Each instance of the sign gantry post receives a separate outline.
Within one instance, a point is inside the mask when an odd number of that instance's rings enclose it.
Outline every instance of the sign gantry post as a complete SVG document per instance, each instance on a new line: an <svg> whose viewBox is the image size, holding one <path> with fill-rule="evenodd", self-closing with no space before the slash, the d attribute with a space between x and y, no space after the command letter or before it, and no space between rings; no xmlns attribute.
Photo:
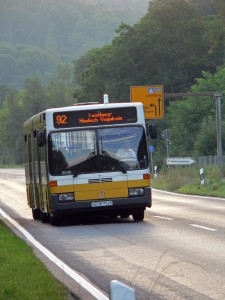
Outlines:
<svg viewBox="0 0 225 300"><path fill-rule="evenodd" d="M217 92L214 96L215 96L216 100L216 109L217 127L217 147L218 165L220 175L222 175L222 137L221 114L221 103L222 93Z"/></svg>

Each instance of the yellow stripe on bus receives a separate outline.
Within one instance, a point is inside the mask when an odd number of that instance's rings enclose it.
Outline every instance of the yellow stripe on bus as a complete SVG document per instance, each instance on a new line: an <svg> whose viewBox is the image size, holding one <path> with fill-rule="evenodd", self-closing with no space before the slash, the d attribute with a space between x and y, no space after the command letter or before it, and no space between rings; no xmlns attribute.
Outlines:
<svg viewBox="0 0 225 300"><path fill-rule="evenodd" d="M134 187L138 187L149 186L150 182L148 178L145 180L139 180L123 181L106 183L86 184L68 185L62 186L58 186L50 187L50 191L54 194L62 193L75 192L75 201L92 200L110 198L119 198L128 196L128 188Z"/></svg>
<svg viewBox="0 0 225 300"><path fill-rule="evenodd" d="M128 182L128 186L129 188L136 187L149 187L150 185L150 179L144 179L142 180L129 180Z"/></svg>
<svg viewBox="0 0 225 300"><path fill-rule="evenodd" d="M128 197L128 189L126 188L122 189L106 189L90 190L75 192L75 201L96 200L100 200L104 199L117 198Z"/></svg>

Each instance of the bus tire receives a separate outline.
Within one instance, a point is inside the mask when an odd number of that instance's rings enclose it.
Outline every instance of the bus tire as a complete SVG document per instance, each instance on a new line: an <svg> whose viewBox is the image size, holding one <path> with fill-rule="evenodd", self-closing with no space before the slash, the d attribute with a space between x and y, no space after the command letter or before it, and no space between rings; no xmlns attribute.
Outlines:
<svg viewBox="0 0 225 300"><path fill-rule="evenodd" d="M133 213L132 217L133 215L133 220L136 222L145 220L144 219L144 209L138 209Z"/></svg>
<svg viewBox="0 0 225 300"><path fill-rule="evenodd" d="M50 216L50 223L52 226L56 226L60 225L60 218L57 216Z"/></svg>
<svg viewBox="0 0 225 300"><path fill-rule="evenodd" d="M48 221L48 217L47 213L46 213L42 211L40 212L41 218L41 222L43 223L47 223Z"/></svg>
<svg viewBox="0 0 225 300"><path fill-rule="evenodd" d="M34 220L36 220L40 219L40 211L41 210L32 208L32 215Z"/></svg>

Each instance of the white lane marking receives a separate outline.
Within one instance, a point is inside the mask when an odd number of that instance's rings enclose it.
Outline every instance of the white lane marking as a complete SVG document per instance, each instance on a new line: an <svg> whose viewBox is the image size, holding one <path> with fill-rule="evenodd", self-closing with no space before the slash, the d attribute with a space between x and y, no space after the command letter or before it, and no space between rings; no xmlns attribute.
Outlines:
<svg viewBox="0 0 225 300"><path fill-rule="evenodd" d="M202 226L195 224L190 224L190 226L195 227L206 230L211 231L218 231L215 229L211 228L203 226Z"/></svg>
<svg viewBox="0 0 225 300"><path fill-rule="evenodd" d="M36 240L34 238L31 234L27 231L8 215L0 208L0 214L6 219L22 233L34 246L38 249L49 259L54 263L63 271L66 273L80 285L96 298L96 299L101 300L109 300L109 298L107 297L101 292L92 285L67 265L64 263L59 259L51 252L40 243Z"/></svg>
<svg viewBox="0 0 225 300"><path fill-rule="evenodd" d="M153 192L154 190L160 193L169 194L177 196L182 196L187 197L191 198L189 197L196 198L202 198L210 200L214 200L225 201L225 198L213 197L206 196L200 195L196 195L184 194L171 192L163 190L160 190L152 188Z"/></svg>
<svg viewBox="0 0 225 300"><path fill-rule="evenodd" d="M171 221L175 219L167 217L157 216L153 216L156 218L168 220L172 220Z"/></svg>

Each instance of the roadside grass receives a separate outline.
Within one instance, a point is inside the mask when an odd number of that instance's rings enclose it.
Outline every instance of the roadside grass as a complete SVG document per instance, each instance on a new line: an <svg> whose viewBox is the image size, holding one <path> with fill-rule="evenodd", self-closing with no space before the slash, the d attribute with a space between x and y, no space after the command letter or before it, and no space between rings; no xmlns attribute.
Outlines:
<svg viewBox="0 0 225 300"><path fill-rule="evenodd" d="M55 279L40 260L36 258L32 251L32 248L27 245L26 242L19 238L0 220L0 300L37 300L63 300L68 299L69 291L59 281Z"/></svg>
<svg viewBox="0 0 225 300"><path fill-rule="evenodd" d="M225 177L219 175L217 167L208 167L204 168L204 185L201 184L200 175L200 169L193 167L176 167L165 170L160 171L156 178L152 178L151 182L151 186L154 188L174 192L186 194L199 195L205 196L220 197L225 198Z"/></svg>

